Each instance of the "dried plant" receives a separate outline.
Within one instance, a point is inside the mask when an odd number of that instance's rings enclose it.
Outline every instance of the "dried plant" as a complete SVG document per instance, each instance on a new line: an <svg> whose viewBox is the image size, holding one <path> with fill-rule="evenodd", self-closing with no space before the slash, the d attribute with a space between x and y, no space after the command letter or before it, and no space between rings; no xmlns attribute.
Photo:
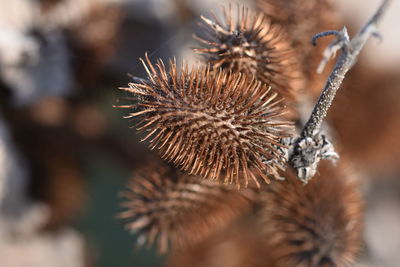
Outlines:
<svg viewBox="0 0 400 267"><path fill-rule="evenodd" d="M140 130L146 130L150 133L142 140L150 138L151 148L159 147L163 158L173 162L187 172L212 179L219 179L227 183L235 183L240 187L243 183L246 187L251 179L258 184L258 176L268 183L271 177L280 178L278 170L283 170L287 160L286 155L290 153L289 163L296 169L299 178L306 184L314 175L321 159L337 160L338 156L332 144L321 130L321 126L346 74L354 64L366 41L376 33L375 29L387 6L389 0L386 0L356 36L351 41L345 27L339 31L329 31L317 34L312 39L313 44L322 37L334 34L337 38L325 49L323 58L317 70L323 70L329 60L338 50L342 51L310 116L298 137L291 139L291 150L284 146L282 138L290 136L285 129L291 122L276 119L283 115L285 109L279 105L280 101L274 101L276 94L271 93L269 88L253 77L249 77L243 73L223 70L211 71L211 65L190 69L185 65L179 74L175 62L170 62L170 68L168 72L162 60L157 63L158 72L147 57L147 65L143 62L148 75L148 80L138 79L127 88L122 88L140 98L139 103L118 107L131 108L139 107L139 111L130 114L127 118L142 117Z"/></svg>
<svg viewBox="0 0 400 267"><path fill-rule="evenodd" d="M250 182L260 188L252 191L257 196L251 207L262 209L254 221L260 232L260 247L267 252L259 257L266 260L265 266L283 267L290 266L348 266L353 263L361 248L362 202L356 184L342 166L323 165L318 169L321 159L337 160L339 156L324 132L322 124L347 72L351 69L367 40L376 33L376 26L387 7L389 0L383 0L381 6L356 36L350 39L345 27L338 31L314 32L320 25L318 21L324 21L324 7L330 1L295 2L297 1L275 2L265 14L254 15L244 8L237 8L238 18L234 19L230 8L224 10L224 21L220 22L214 14L214 21L201 17L208 32L206 37L196 37L204 46L194 51L204 54L207 62L205 66L190 68L184 63L179 71L175 61L170 61L168 69L160 59L154 66L147 56L142 62L147 72L147 79L135 78L128 88L120 88L133 95L133 102L119 107L133 110L126 118L139 120L137 131L146 131L143 141L148 141L151 149L159 150L163 158L181 168L187 174L171 180L169 173L146 171L130 188L125 205L128 209L121 217L132 220L126 228L142 232L138 244L151 244L157 239L160 250L165 251L169 242L178 247L190 243L198 243L202 236L212 235L210 228L219 228L209 223L224 214L243 209L229 203L227 195L232 194L237 198L240 193L226 192L221 182L247 187ZM309 33L315 34L311 40L314 45L322 37L333 35L337 38L325 49L318 70L322 71L337 51L341 52L314 108L304 125L300 125L297 137L292 136L292 122L284 116L288 109L282 104L295 95L291 82L296 73L296 61L308 78L307 86L312 86L314 75L309 68L314 59L306 45ZM308 15L321 11L316 19L308 22ZM282 10L276 10L276 18L269 12L280 6ZM275 178L271 185L261 185L259 181L270 183L270 178ZM188 194L188 186L200 190ZM245 265L240 258L238 267ZM276 26L271 21L285 24ZM229 215L227 221L237 217ZM248 259L250 254L244 253L244 258ZM288 163L292 168L286 170Z"/></svg>
<svg viewBox="0 0 400 267"><path fill-rule="evenodd" d="M334 150L332 143L328 140L322 130L322 125L341 85L347 73L355 64L362 49L368 40L373 36L377 37L377 25L380 21L391 0L383 0L379 8L355 36L351 40L348 34L346 27L344 27L339 31L334 30L324 32L314 35L311 41L312 45L317 45L317 40L323 37L333 35L337 37L324 51L324 56L317 70L320 73L326 66L330 59L334 57L339 49L341 53L337 60L317 101L310 115L301 132L299 137L294 140L293 145L293 152L290 156L290 160L291 164L297 172L299 179L306 183L313 177L316 172L317 166L321 159L327 159L336 160L340 157Z"/></svg>
<svg viewBox="0 0 400 267"><path fill-rule="evenodd" d="M362 247L362 199L358 185L358 177L349 166L342 165L335 167L328 164L321 164L318 179L314 179L306 187L299 181L291 170L287 172L285 181L281 182L275 181L261 189L256 195L254 212L223 231L215 232L209 237L192 246L171 255L168 266L249 266L280 267L295 266L299 267L308 266L352 266Z"/></svg>
<svg viewBox="0 0 400 267"><path fill-rule="evenodd" d="M287 101L295 99L297 91L295 85L296 79L299 79L298 61L285 32L280 25L274 24L261 12L251 12L246 8L237 6L237 10L238 18L234 17L231 7L223 10L225 20L221 23L213 12L213 21L202 16L202 25L206 30L203 37L194 36L204 47L194 49L194 51L203 55L207 61L216 69L221 68L253 75L259 80L271 86L284 97Z"/></svg>
<svg viewBox="0 0 400 267"><path fill-rule="evenodd" d="M282 119L284 111L281 101L272 90L252 77L223 70L212 71L210 66L193 68L189 71L186 65L179 74L175 63L170 61L169 72L162 61L158 61L156 67L146 58L147 64L143 62L148 74L148 80L142 80L129 84L130 88L121 88L140 98L139 103L119 107L128 108L137 108L138 112L130 113L127 118L140 118L138 131L146 130L148 134L142 140L149 140L151 149L158 148L163 158L174 163L190 174L196 174L214 180L221 180L225 183L234 184L246 187L251 180L258 184L260 178L267 183L273 178L280 177L278 171L284 169L286 147L282 143L282 138L289 137L291 123Z"/></svg>
<svg viewBox="0 0 400 267"><path fill-rule="evenodd" d="M250 208L250 195L224 186L214 182L203 180L198 177L185 175L174 171L162 165L151 164L137 171L128 185L128 190L122 194L126 200L122 205L127 209L118 216L127 220L126 227L130 232L139 232L138 246L157 244L160 253L165 253L170 245L175 248L180 248L194 243L206 237L211 233L227 225Z"/></svg>
<svg viewBox="0 0 400 267"><path fill-rule="evenodd" d="M264 204L260 214L266 240L269 244L269 252L275 259L275 267L296 266L351 266L362 247L362 199L358 189L357 181L349 168L342 165L337 167L327 164L321 164L318 176L305 187L289 169L287 173L285 182L273 182L262 194Z"/></svg>

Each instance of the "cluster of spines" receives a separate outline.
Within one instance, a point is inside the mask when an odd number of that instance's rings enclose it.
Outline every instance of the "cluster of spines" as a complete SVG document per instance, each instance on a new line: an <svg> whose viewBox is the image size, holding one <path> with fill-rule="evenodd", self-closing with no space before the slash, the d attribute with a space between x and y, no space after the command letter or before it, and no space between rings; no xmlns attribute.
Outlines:
<svg viewBox="0 0 400 267"><path fill-rule="evenodd" d="M307 44L309 44L311 37L315 34L336 23L335 21L337 17L332 7L332 0L311 0L307 1L291 0L284 1L266 0L256 0L258 5L264 14L270 18L275 23L282 25L287 33L290 34L290 41L296 46L300 45L304 48L308 48Z"/></svg>
<svg viewBox="0 0 400 267"><path fill-rule="evenodd" d="M194 67L190 71L186 65L179 74L175 62L170 62L168 71L160 59L155 67L146 56L146 62L143 63L148 75L148 80L143 80L129 84L130 88L121 88L139 97L141 102L135 104L122 106L126 108L137 108L136 112L130 113L127 118L140 118L137 130L148 132L142 140L148 140L151 149L156 148L160 150L162 158L172 162L188 173L202 176L211 180L221 180L225 183L247 187L252 180L258 185L260 179L269 184L270 178L280 178L279 171L284 169L286 160L284 151L286 147L281 142L282 138L290 136L291 123L283 118L285 111L280 98L268 87L250 76L221 69L215 71L209 66Z"/></svg>
<svg viewBox="0 0 400 267"><path fill-rule="evenodd" d="M193 246L174 254L169 266L211 266L288 267L346 267L353 266L354 262L362 247L362 201L361 194L357 189L358 185L357 178L348 166L333 166L324 163L320 169L319 177L305 186L296 178L294 172L288 170L286 182L273 182L258 192L253 217L248 216L223 232L217 233Z"/></svg>
<svg viewBox="0 0 400 267"><path fill-rule="evenodd" d="M297 90L295 83L298 78L297 62L296 56L284 31L279 25L272 23L262 12L251 12L246 8L237 6L237 18L233 18L232 9L223 9L224 19L222 23L213 12L213 20L203 17L201 25L205 28L206 33L201 36L193 35L203 46L193 50L203 55L206 61L211 64L213 68L221 68L253 75L262 82L270 85L286 99L291 101L296 98Z"/></svg>
<svg viewBox="0 0 400 267"><path fill-rule="evenodd" d="M136 172L130 182L127 189L122 195L126 199L121 205L126 209L118 216L126 221L126 229L139 235L137 242L138 246L157 244L159 252L165 253L169 247L180 248L197 242L216 230L227 225L249 208L250 204L249 198L241 191L237 191L217 183L182 174L164 166L152 164Z"/></svg>
<svg viewBox="0 0 400 267"><path fill-rule="evenodd" d="M342 165L336 166L322 163L319 169L318 177L305 186L299 181L291 170L287 172L285 181L271 184L261 195L263 204L260 215L263 227L263 234L274 258L274 266L337 266L341 267L352 266L362 247L362 198L358 188L358 182L350 168Z"/></svg>

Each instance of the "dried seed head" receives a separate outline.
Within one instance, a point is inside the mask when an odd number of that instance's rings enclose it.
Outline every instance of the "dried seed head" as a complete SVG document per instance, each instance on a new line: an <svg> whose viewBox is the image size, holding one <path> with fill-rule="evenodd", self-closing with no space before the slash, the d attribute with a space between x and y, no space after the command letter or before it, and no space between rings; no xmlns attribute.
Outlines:
<svg viewBox="0 0 400 267"><path fill-rule="evenodd" d="M350 266L354 261L361 248L362 240L362 200L357 188L356 180L349 179L349 173L343 170L343 165L339 168L327 163L321 163L319 170L319 177L310 181L305 187L293 174L288 172L286 181L272 184L267 188L263 196L265 201L263 205L262 215L266 241L270 243L271 254L277 260L273 266L295 266L299 267L314 266Z"/></svg>
<svg viewBox="0 0 400 267"><path fill-rule="evenodd" d="M163 158L174 163L190 174L194 174L211 179L219 179L227 183L247 186L252 179L258 186L258 179L262 178L265 182L269 183L269 178L280 178L278 171L284 169L286 162L286 148L282 143L282 138L289 136L288 132L291 128L291 123L280 119L284 113L284 108L277 98L277 94L273 92L265 85L255 79L240 73L236 74L223 70L212 71L210 66L193 68L189 71L186 65L179 74L176 67L176 63L170 62L170 71L167 73L163 61L157 61L157 71L148 59L144 65L148 73L148 81L144 80L129 84L130 88L122 88L140 98L139 103L119 107L132 108L137 107L139 111L129 114L128 118L140 118L138 131L148 131L143 140L149 140L150 147L159 149Z"/></svg>
<svg viewBox="0 0 400 267"><path fill-rule="evenodd" d="M214 21L201 16L203 25L207 31L205 37L194 36L204 46L193 51L203 54L208 62L215 68L225 68L229 70L238 71L253 75L262 82L269 84L284 97L293 100L296 93L295 83L298 77L298 71L296 67L297 61L296 57L284 32L280 26L273 24L261 13L249 12L246 8L237 6L237 10L238 18L233 18L232 10L223 9L224 19L221 24L213 12Z"/></svg>
<svg viewBox="0 0 400 267"><path fill-rule="evenodd" d="M195 243L230 223L245 212L250 206L250 201L244 191L232 190L225 186L193 176L189 176L174 172L162 166L150 166L136 172L128 187L128 190L122 195L127 199L122 205L127 209L119 215L127 221L126 227L130 232L139 232L138 246L157 244L161 253L166 252L169 246L177 248Z"/></svg>

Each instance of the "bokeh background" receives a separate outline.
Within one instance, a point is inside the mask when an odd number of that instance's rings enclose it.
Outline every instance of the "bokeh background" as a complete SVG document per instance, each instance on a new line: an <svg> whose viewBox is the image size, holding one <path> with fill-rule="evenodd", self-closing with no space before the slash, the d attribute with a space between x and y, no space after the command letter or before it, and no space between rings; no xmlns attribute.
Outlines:
<svg viewBox="0 0 400 267"><path fill-rule="evenodd" d="M129 74L143 78L144 72L138 59L148 52L151 59L161 58L165 60L174 57L193 63L200 60L191 50L195 43L190 36L198 30L198 17L231 2L225 0L0 0L0 267L38 266L98 267L163 266L167 256L159 256L154 248L134 250L135 236L125 232L116 215L120 211L118 194L137 167L152 158L146 147L138 142L140 138L122 117L125 113L112 107L125 95L116 89L126 86L130 79ZM365 251L358 266L397 266L400 260L400 127L400 2L394 0L379 29L384 39L370 41L358 64L350 73L331 114L331 120L344 153L351 158L361 175L366 204ZM353 32L371 15L380 1L341 0L334 3L346 23ZM254 2L242 0L248 6L254 6Z"/></svg>

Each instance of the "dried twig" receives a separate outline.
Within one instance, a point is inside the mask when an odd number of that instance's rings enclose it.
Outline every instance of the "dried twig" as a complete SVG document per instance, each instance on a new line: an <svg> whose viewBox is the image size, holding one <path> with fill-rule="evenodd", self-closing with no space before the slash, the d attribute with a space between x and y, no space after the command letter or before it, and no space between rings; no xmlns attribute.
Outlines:
<svg viewBox="0 0 400 267"><path fill-rule="evenodd" d="M384 0L373 16L364 26L358 34L351 40L348 35L345 27L340 31L329 31L315 35L312 39L312 43L315 45L318 38L330 35L336 35L337 39L332 42L327 48L324 53L324 57L317 71L321 72L325 66L327 61L332 58L339 49L342 53L338 59L334 68L313 110L298 139L294 141L294 148L290 160L291 165L296 169L299 179L305 183L309 181L315 173L320 160L326 158L333 159L337 159L338 157L334 150L332 145L320 131L323 122L337 92L346 74L355 63L361 50L369 38L377 35L376 27L388 5L391 0Z"/></svg>

